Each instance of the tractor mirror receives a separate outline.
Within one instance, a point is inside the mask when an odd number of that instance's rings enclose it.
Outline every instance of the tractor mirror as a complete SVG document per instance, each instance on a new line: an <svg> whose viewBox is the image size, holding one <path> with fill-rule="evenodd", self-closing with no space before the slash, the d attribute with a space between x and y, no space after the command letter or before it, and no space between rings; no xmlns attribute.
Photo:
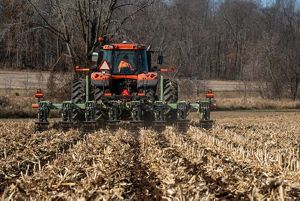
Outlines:
<svg viewBox="0 0 300 201"><path fill-rule="evenodd" d="M157 62L160 66L161 64L162 66L164 58L161 54L160 56L159 54Z"/></svg>
<svg viewBox="0 0 300 201"><path fill-rule="evenodd" d="M98 56L100 55L96 52L93 52L92 56L92 60L93 62L97 62L98 60Z"/></svg>

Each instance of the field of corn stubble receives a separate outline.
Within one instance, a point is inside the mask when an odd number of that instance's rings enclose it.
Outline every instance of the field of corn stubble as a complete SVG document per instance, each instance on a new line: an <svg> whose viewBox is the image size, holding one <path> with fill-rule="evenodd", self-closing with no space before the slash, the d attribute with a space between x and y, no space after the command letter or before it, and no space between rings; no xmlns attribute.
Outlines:
<svg viewBox="0 0 300 201"><path fill-rule="evenodd" d="M216 124L210 132L191 126L187 133L181 134L169 127L162 133L143 129L137 132L132 132L121 129L114 133L106 130L100 130L96 132L84 134L76 130L62 131L53 129L35 134L32 122L12 121L0 121L0 199L5 200L73 200L77 199L86 200L213 200L294 200L300 197L300 113L277 113L266 115L250 115L242 118L228 115L218 116Z"/></svg>

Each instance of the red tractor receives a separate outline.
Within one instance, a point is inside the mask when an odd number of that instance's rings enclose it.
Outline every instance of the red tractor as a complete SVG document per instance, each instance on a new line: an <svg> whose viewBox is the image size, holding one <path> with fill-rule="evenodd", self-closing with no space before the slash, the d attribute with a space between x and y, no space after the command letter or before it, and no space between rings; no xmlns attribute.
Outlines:
<svg viewBox="0 0 300 201"><path fill-rule="evenodd" d="M60 109L62 112L62 119L61 124L66 125L80 125L80 123L98 125L117 125L122 121L128 121L132 123L164 126L168 123L175 123L179 129L186 129L188 125L187 114L194 109L200 113L200 124L202 127L209 128L213 125L210 116L211 97L207 100L194 103L190 103L186 101L178 101L178 86L177 82L169 79L165 79L161 74L163 72L174 72L174 69L163 69L151 65L151 51L146 49L145 46L132 43L124 42L120 44L104 45L99 53L94 53L92 59L96 64L94 68L84 68L76 67L75 71L78 72L73 78L71 101L67 101L60 104L53 104L47 101L39 101L38 108L39 108L38 125L48 125L48 115L51 109ZM158 56L158 64L163 64L163 56Z"/></svg>

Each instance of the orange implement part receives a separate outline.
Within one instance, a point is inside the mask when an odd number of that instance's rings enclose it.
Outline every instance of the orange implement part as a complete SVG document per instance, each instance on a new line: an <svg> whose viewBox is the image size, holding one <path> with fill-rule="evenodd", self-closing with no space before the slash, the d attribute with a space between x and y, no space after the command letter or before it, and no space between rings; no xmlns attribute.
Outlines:
<svg viewBox="0 0 300 201"><path fill-rule="evenodd" d="M206 96L206 98L214 98L214 94L212 93L207 93Z"/></svg>
<svg viewBox="0 0 300 201"><path fill-rule="evenodd" d="M39 104L32 104L32 108L34 109L38 109L39 108Z"/></svg>
<svg viewBox="0 0 300 201"><path fill-rule="evenodd" d="M174 72L177 70L174 68L162 68L161 67L160 72Z"/></svg>
<svg viewBox="0 0 300 201"><path fill-rule="evenodd" d="M145 93L144 92L140 92L139 91L138 96L145 96Z"/></svg>
<svg viewBox="0 0 300 201"><path fill-rule="evenodd" d="M144 45L132 44L121 43L121 44L106 45L102 48L105 50L116 50L114 49L121 50L144 50L145 48L145 46Z"/></svg>

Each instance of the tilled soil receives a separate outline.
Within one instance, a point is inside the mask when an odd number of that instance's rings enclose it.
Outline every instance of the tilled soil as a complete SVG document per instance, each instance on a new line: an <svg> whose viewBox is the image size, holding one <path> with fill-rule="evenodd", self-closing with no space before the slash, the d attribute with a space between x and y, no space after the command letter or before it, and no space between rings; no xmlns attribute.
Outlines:
<svg viewBox="0 0 300 201"><path fill-rule="evenodd" d="M300 125L295 121L286 122L276 119L269 119L265 122L254 120L225 120L217 122L213 130L207 131L191 126L186 133L178 133L173 127L168 127L160 133L150 129L142 129L134 131L126 130L121 128L116 131L102 130L86 133L75 130L62 131L54 129L42 132L34 132L33 124L29 122L18 122L10 121L0 124L2 129L0 141L0 199L25 200L74 200L78 199L87 200L268 200L297 200L300 196L300 180L298 174L300 170L300 158L298 144L292 139L298 139ZM289 130L284 133L284 126Z"/></svg>

